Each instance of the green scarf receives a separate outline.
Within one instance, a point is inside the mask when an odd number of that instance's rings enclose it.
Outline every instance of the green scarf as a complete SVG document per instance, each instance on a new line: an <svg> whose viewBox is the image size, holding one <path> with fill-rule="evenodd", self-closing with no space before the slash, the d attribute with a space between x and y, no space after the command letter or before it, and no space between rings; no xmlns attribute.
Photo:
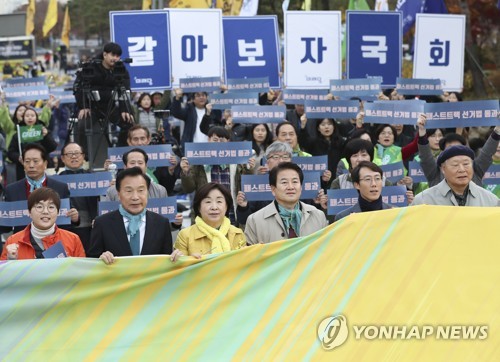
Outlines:
<svg viewBox="0 0 500 362"><path fill-rule="evenodd" d="M142 218L145 214L146 213L146 209L145 209L139 214L134 215L125 210L122 205L119 205L119 213L129 221L128 227L127 230L127 234L132 238L139 230L142 223Z"/></svg>
<svg viewBox="0 0 500 362"><path fill-rule="evenodd" d="M295 206L293 210L289 210L285 208L278 204L278 208L279 214L283 221L287 233L291 226L298 237L300 234L300 228L302 216L301 209L300 211L299 201Z"/></svg>

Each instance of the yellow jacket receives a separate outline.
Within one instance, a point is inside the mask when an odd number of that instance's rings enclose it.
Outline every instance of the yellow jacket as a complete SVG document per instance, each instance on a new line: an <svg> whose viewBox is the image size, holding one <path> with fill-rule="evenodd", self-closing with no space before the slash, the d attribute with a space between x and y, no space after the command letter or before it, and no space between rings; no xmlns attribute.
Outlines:
<svg viewBox="0 0 500 362"><path fill-rule="evenodd" d="M174 244L174 248L178 249L185 255L189 255L198 254L202 255L211 254L212 247L212 243L208 237L199 229L197 225L193 225L180 231ZM242 230L236 227L231 225L228 232L227 237L231 246L231 250L239 249L246 246L246 238Z"/></svg>

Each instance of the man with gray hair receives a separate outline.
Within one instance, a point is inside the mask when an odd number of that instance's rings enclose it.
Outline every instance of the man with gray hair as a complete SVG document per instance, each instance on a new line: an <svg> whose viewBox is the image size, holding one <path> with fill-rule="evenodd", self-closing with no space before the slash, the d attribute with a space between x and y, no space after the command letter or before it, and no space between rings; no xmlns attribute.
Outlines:
<svg viewBox="0 0 500 362"><path fill-rule="evenodd" d="M437 160L437 165L440 169L444 177L442 181L436 185L422 192L416 196L412 205L428 204L429 205L462 206L491 207L500 206L500 200L492 193L475 184L472 180L474 173L474 152L468 147L461 145L447 147L439 156Z"/></svg>
<svg viewBox="0 0 500 362"><path fill-rule="evenodd" d="M265 159L265 165L263 168L267 173L280 163L285 162L291 162L293 150L290 145L287 143L276 141L266 148ZM249 215L269 204L267 201L247 201L244 192L238 191L236 202L237 204L236 213L238 222L240 225L244 225Z"/></svg>

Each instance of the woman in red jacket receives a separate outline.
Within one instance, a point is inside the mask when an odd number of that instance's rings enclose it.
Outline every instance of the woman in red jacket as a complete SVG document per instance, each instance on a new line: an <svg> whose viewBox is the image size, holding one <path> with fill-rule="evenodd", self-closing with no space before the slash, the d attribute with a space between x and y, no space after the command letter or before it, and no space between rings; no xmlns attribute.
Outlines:
<svg viewBox="0 0 500 362"><path fill-rule="evenodd" d="M42 187L33 191L28 198L28 205L29 215L32 221L25 229L9 237L6 242L0 260L34 259L44 258L43 252L60 241L68 257L85 257L85 253L80 238L74 233L58 228L55 224L60 208L60 198L57 192L49 188Z"/></svg>

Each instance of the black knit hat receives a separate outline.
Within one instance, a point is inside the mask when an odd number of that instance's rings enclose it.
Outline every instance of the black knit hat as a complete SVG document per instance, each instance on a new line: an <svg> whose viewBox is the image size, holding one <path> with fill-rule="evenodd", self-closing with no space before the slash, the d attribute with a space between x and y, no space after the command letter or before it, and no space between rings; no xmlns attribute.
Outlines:
<svg viewBox="0 0 500 362"><path fill-rule="evenodd" d="M474 152L469 147L461 145L455 145L457 146L452 146L445 149L439 156L437 160L437 166L440 167L444 162L450 158L457 156L467 156L474 160Z"/></svg>

